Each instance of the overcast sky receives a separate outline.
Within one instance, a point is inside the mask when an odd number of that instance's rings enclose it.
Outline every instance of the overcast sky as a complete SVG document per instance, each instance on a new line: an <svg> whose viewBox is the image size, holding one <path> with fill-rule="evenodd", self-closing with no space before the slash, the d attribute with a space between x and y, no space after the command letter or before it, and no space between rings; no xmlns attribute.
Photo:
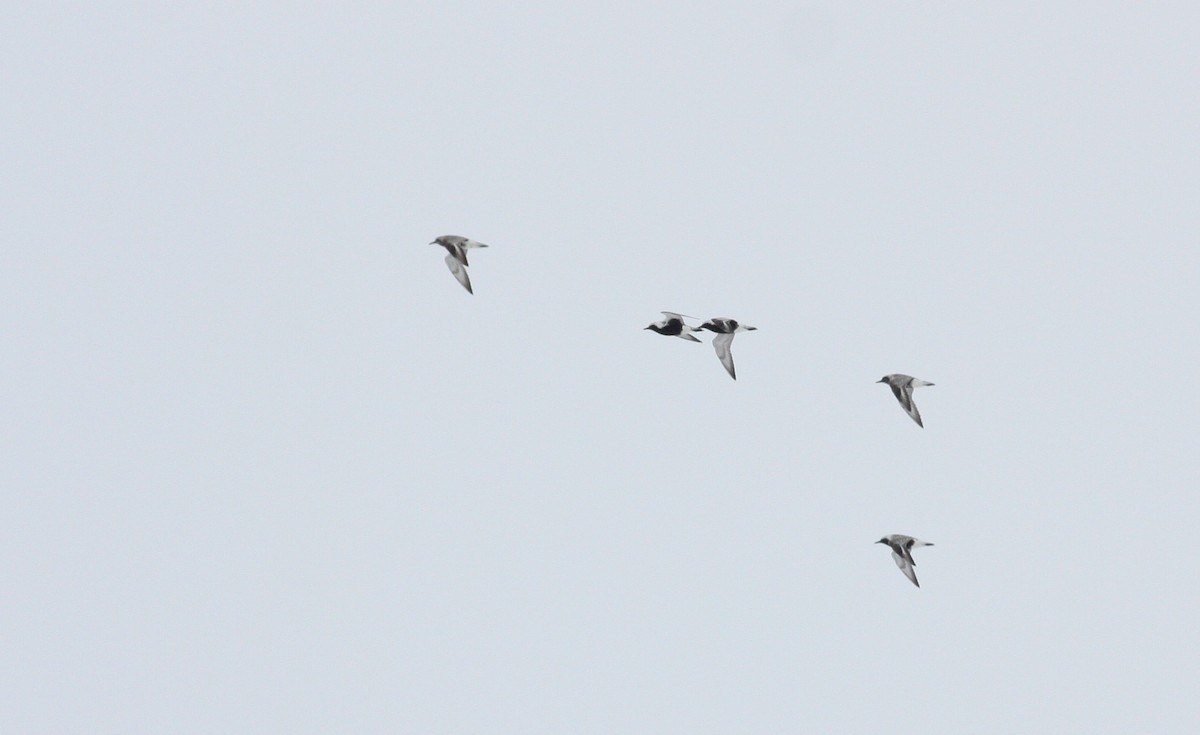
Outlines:
<svg viewBox="0 0 1200 735"><path fill-rule="evenodd" d="M1200 14L1195 3L614 2L595 3L8 3L1 8L0 215L0 428L0 731L15 733L713 733L1182 733L1200 722L1200 585L1197 567L1200 316ZM731 381L710 347L643 331L663 310L736 318L759 328L733 341L739 379ZM433 237L461 233L491 245L471 254L472 297L453 280ZM874 541L891 532L935 542L917 553L918 590ZM937 383L915 395L927 428L914 425L879 378L895 371Z"/></svg>

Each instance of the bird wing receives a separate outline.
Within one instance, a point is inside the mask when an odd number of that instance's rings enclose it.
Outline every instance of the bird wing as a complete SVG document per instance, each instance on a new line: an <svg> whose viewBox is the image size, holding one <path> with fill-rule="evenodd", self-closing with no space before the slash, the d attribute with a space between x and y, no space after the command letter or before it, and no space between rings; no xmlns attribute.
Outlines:
<svg viewBox="0 0 1200 735"><path fill-rule="evenodd" d="M459 243L451 242L447 242L442 239L435 242L443 247L448 252L450 256L455 258L464 265L469 265L465 251Z"/></svg>
<svg viewBox="0 0 1200 735"><path fill-rule="evenodd" d="M666 311L660 312L669 319L678 319L681 321L685 318L696 318L690 316L672 312Z"/></svg>
<svg viewBox="0 0 1200 735"><path fill-rule="evenodd" d="M894 394L902 407L915 422L923 428L923 422L913 400L913 386L910 381L902 385L891 385Z"/></svg>
<svg viewBox="0 0 1200 735"><path fill-rule="evenodd" d="M893 551L892 556L897 566L913 584L919 588L919 584L913 566L908 559Z"/></svg>
<svg viewBox="0 0 1200 735"><path fill-rule="evenodd" d="M731 343L734 336L733 332L715 335L712 343L717 355L731 377L736 380L736 375L734 361L731 352Z"/></svg>
<svg viewBox="0 0 1200 735"><path fill-rule="evenodd" d="M445 261L450 271L464 288L473 295L473 291L467 271L464 263L459 260L454 254L446 255Z"/></svg>

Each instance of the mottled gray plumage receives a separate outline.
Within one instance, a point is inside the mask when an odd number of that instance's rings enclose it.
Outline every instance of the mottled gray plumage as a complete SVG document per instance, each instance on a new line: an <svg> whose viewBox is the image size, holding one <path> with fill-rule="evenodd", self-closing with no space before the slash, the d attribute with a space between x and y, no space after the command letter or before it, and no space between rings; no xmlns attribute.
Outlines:
<svg viewBox="0 0 1200 735"><path fill-rule="evenodd" d="M430 242L445 248L448 252L445 261L450 271L469 293L474 294L466 267L469 265L466 250L470 248L489 247L484 244L465 237L453 235L443 235Z"/></svg>
<svg viewBox="0 0 1200 735"><path fill-rule="evenodd" d="M913 392L917 387L931 386L935 384L903 374L889 374L880 379L877 383L884 383L888 384L902 407L915 422L923 428L923 422L919 412L913 400Z"/></svg>
<svg viewBox="0 0 1200 735"><path fill-rule="evenodd" d="M912 548L935 545L903 534L891 534L880 539L877 543L883 543L889 547L896 565L915 586L920 587L914 568L916 563L911 554Z"/></svg>

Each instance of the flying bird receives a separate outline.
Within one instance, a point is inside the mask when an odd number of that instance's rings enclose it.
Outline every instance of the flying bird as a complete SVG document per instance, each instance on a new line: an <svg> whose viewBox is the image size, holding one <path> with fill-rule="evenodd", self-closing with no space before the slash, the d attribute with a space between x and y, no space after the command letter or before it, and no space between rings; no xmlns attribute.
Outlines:
<svg viewBox="0 0 1200 735"><path fill-rule="evenodd" d="M756 327L741 324L734 319L722 318L712 318L700 325L696 331L707 329L716 333L712 343L718 357L732 378L736 380L735 366L731 352L731 343L736 333L756 330Z"/></svg>
<svg viewBox="0 0 1200 735"><path fill-rule="evenodd" d="M913 392L917 387L931 386L935 384L906 375L901 374L888 374L876 382L888 384L902 407L915 422L923 428L923 422L913 399Z"/></svg>
<svg viewBox="0 0 1200 735"><path fill-rule="evenodd" d="M445 261L450 271L460 283L469 293L474 294L466 268L469 265L466 250L470 248L489 247L484 244L465 237L453 235L444 235L437 238L429 244L442 245L448 252Z"/></svg>
<svg viewBox="0 0 1200 735"><path fill-rule="evenodd" d="M664 311L662 313L666 318L658 322L653 323L644 328L666 336L676 336L686 340L697 342L702 341L691 334L697 330L683 322L685 315Z"/></svg>
<svg viewBox="0 0 1200 735"><path fill-rule="evenodd" d="M914 570L915 562L911 554L911 550L916 547L933 546L934 544L922 541L910 536L898 534L894 534L883 537L875 543L885 544L891 549L893 559L898 567L915 586L920 587Z"/></svg>

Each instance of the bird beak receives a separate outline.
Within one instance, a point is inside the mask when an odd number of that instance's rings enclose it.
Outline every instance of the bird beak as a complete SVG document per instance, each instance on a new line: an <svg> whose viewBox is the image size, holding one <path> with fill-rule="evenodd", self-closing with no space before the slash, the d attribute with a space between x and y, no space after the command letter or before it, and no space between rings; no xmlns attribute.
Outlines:
<svg viewBox="0 0 1200 735"><path fill-rule="evenodd" d="M642 329L647 330L651 329L651 327L649 326L647 326Z"/></svg>
<svg viewBox="0 0 1200 735"><path fill-rule="evenodd" d="M883 379L879 379L881 380L876 381L876 383L882 383L887 382Z"/></svg>
<svg viewBox="0 0 1200 735"><path fill-rule="evenodd" d="M749 331L754 331L758 329L757 327L750 326L746 325L745 328Z"/></svg>
<svg viewBox="0 0 1200 735"><path fill-rule="evenodd" d="M879 544L882 543L886 543L882 540L879 540L873 543Z"/></svg>

